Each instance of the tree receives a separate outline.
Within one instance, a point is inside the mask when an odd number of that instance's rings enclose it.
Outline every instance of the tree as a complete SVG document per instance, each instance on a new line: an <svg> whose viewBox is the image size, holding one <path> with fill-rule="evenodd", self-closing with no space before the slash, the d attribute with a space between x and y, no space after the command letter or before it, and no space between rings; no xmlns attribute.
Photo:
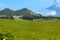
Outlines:
<svg viewBox="0 0 60 40"><path fill-rule="evenodd" d="M13 16L9 15L5 15L7 16L4 18L9 19L10 19L14 20Z"/></svg>
<svg viewBox="0 0 60 40"><path fill-rule="evenodd" d="M33 16L29 15L23 15L23 19L28 20L33 20Z"/></svg>

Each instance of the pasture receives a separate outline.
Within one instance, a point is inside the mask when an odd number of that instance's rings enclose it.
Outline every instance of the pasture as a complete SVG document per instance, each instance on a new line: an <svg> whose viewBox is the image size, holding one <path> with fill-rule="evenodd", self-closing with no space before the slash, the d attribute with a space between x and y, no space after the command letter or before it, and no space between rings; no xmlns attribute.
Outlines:
<svg viewBox="0 0 60 40"><path fill-rule="evenodd" d="M2 34L6 33L10 33L16 38L13 40L60 40L60 20L54 20L46 21L48 20L42 21L36 21L22 20L12 20L4 19L0 19L0 33L4 33Z"/></svg>

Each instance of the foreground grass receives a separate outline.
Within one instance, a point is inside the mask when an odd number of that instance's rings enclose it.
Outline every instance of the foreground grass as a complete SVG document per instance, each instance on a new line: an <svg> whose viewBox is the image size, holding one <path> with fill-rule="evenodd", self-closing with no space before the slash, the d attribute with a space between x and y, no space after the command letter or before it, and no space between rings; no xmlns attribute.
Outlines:
<svg viewBox="0 0 60 40"><path fill-rule="evenodd" d="M60 40L60 20L56 20L48 21L34 21L20 20L16 21L18 20L10 20L4 19L0 19L0 33L10 33L14 35L15 39L13 40Z"/></svg>

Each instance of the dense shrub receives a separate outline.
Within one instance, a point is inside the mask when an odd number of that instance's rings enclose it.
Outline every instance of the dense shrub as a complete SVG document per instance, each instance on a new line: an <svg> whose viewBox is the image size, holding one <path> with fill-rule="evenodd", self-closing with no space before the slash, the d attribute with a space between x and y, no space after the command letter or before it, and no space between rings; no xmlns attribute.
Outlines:
<svg viewBox="0 0 60 40"><path fill-rule="evenodd" d="M0 34L0 40L14 40L14 38L12 34L8 33L4 34Z"/></svg>
<svg viewBox="0 0 60 40"><path fill-rule="evenodd" d="M33 20L33 16L27 15L23 15L23 19L28 20Z"/></svg>

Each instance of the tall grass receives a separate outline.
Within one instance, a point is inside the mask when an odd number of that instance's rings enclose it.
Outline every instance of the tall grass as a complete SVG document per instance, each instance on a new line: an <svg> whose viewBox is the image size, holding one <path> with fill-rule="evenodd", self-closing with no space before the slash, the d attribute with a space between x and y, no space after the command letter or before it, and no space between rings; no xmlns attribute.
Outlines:
<svg viewBox="0 0 60 40"><path fill-rule="evenodd" d="M56 20L46 21L35 21L21 20L10 20L4 19L0 19L0 33L11 33L13 36L14 34L15 40L60 40L60 20Z"/></svg>

